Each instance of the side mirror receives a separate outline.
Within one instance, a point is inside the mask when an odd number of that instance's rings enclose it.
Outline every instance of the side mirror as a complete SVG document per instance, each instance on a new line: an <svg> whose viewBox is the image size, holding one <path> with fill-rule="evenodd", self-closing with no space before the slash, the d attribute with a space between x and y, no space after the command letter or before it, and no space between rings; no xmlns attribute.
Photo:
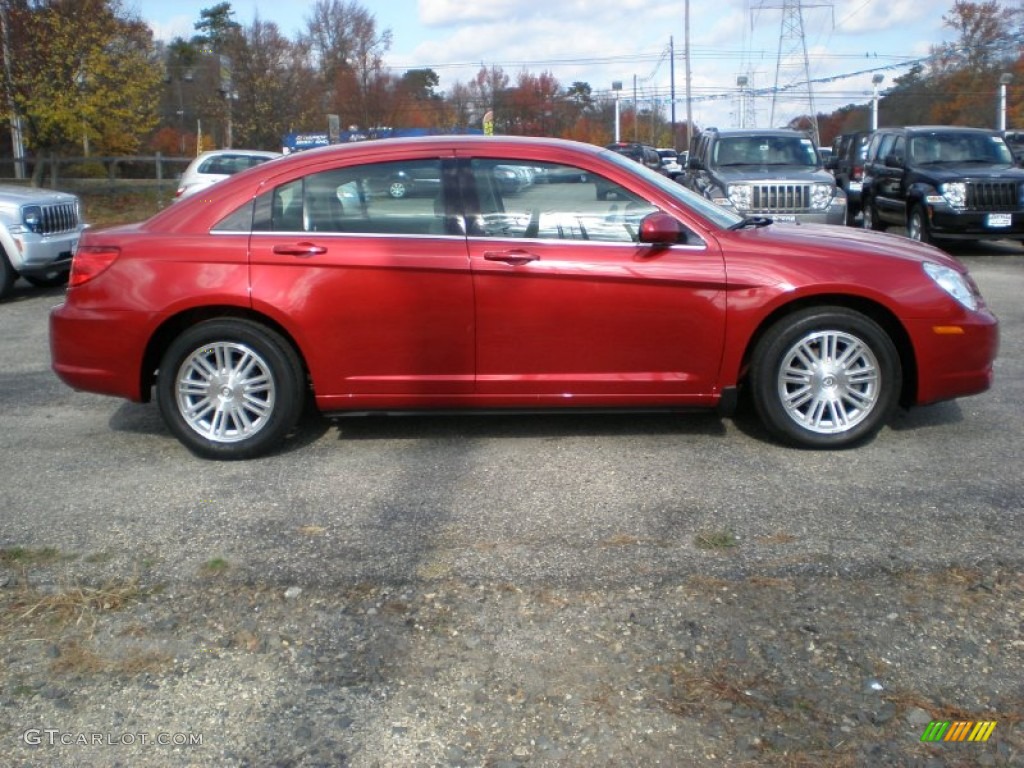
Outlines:
<svg viewBox="0 0 1024 768"><path fill-rule="evenodd" d="M640 222L639 235L639 241L646 244L664 247L685 242L685 231L681 224L673 217L663 212L656 212L648 215Z"/></svg>
<svg viewBox="0 0 1024 768"><path fill-rule="evenodd" d="M904 164L901 158L900 158L894 154L889 154L885 156L884 161L885 166L891 168L902 168Z"/></svg>

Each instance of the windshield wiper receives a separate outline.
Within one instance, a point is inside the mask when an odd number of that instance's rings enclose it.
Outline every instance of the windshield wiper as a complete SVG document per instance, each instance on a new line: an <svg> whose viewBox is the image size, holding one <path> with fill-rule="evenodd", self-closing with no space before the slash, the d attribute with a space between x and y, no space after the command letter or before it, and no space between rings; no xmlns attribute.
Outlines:
<svg viewBox="0 0 1024 768"><path fill-rule="evenodd" d="M745 217L740 221L730 226L729 230L736 230L748 228L759 228L774 224L773 218L762 216Z"/></svg>

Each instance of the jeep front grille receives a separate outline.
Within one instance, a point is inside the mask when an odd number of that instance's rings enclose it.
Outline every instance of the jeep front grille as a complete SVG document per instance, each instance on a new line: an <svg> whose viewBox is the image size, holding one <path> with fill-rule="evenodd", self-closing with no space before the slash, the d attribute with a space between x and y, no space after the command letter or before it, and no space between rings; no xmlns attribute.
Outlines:
<svg viewBox="0 0 1024 768"><path fill-rule="evenodd" d="M966 185L966 206L967 210L992 211L1015 211L1019 209L1017 182L1008 181L995 181L991 182L979 181L968 181Z"/></svg>
<svg viewBox="0 0 1024 768"><path fill-rule="evenodd" d="M751 213L801 213L810 210L811 186L807 184L792 184L777 183L773 184L752 184L752 202Z"/></svg>
<svg viewBox="0 0 1024 768"><path fill-rule="evenodd" d="M73 202L63 203L41 206L41 226L38 234L49 235L65 233L75 231L79 225L77 205Z"/></svg>

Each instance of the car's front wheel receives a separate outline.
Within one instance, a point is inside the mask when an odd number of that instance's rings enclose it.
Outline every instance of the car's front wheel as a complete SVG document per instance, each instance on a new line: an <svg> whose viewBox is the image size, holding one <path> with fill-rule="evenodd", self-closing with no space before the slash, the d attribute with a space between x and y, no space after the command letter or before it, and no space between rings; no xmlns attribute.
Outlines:
<svg viewBox="0 0 1024 768"><path fill-rule="evenodd" d="M0 248L0 298L4 298L12 291L18 276L9 261L2 248Z"/></svg>
<svg viewBox="0 0 1024 768"><path fill-rule="evenodd" d="M898 353L890 337L883 328L863 314L842 307L819 307L800 311L780 320L765 333L754 351L750 371L750 381L755 407L767 429L783 442L807 448L844 448L872 436L886 423L897 405L902 384L902 370Z"/></svg>
<svg viewBox="0 0 1024 768"><path fill-rule="evenodd" d="M266 453L281 443L300 417L305 393L303 368L292 346L277 333L262 325L246 320L227 318L204 322L185 331L170 344L161 360L157 384L159 408L170 431L196 455L216 459L247 459Z"/></svg>
<svg viewBox="0 0 1024 768"><path fill-rule="evenodd" d="M879 220L873 201L869 200L862 200L862 220L863 228L876 231L881 231L885 229L885 225Z"/></svg>
<svg viewBox="0 0 1024 768"><path fill-rule="evenodd" d="M394 199L400 199L406 197L410 191L407 182L400 180L393 180L390 184L388 190L389 195Z"/></svg>
<svg viewBox="0 0 1024 768"><path fill-rule="evenodd" d="M907 233L910 238L919 242L928 243L932 242L932 238L926 214L921 205L915 205L911 210L907 222Z"/></svg>

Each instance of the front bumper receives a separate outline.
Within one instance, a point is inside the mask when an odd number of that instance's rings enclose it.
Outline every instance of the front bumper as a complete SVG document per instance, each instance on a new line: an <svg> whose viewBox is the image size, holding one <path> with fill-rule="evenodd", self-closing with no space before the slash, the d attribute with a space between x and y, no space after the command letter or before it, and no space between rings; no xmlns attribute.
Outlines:
<svg viewBox="0 0 1024 768"><path fill-rule="evenodd" d="M16 253L9 256L16 271L22 274L40 274L69 269L72 257L82 232L75 232L53 235L40 235L28 232L22 232L12 235L16 248Z"/></svg>
<svg viewBox="0 0 1024 768"><path fill-rule="evenodd" d="M957 211L945 205L928 205L927 209L929 216L929 226L931 235L936 238L953 240L958 239L968 240L989 239L1024 239L1024 211L1014 212Z"/></svg>
<svg viewBox="0 0 1024 768"><path fill-rule="evenodd" d="M989 310L983 309L952 320L912 320L906 325L914 344L917 361L918 381L915 404L926 404L984 392L991 387L993 380L993 364L998 353L999 339L998 320Z"/></svg>

